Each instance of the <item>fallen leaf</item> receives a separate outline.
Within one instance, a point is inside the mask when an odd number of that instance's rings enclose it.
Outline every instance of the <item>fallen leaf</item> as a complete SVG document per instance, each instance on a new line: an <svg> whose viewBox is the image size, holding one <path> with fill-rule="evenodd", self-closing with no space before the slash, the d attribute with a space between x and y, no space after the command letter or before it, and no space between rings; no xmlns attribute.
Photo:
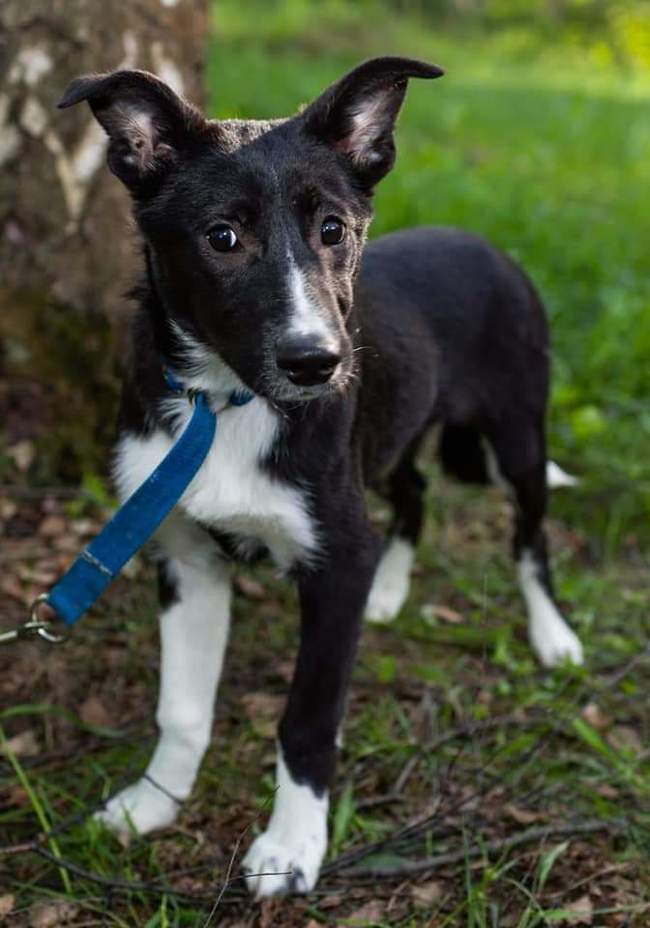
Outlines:
<svg viewBox="0 0 650 928"><path fill-rule="evenodd" d="M35 449L32 442L26 440L17 443L7 449L6 454L14 463L17 469L22 473L27 472L33 461L35 456Z"/></svg>
<svg viewBox="0 0 650 928"><path fill-rule="evenodd" d="M593 918L593 906L590 898L587 894L577 900L562 907L564 911L571 913L570 920L572 924L578 924L591 925Z"/></svg>
<svg viewBox="0 0 650 928"><path fill-rule="evenodd" d="M515 821L519 824L526 825L545 820L545 816L541 813L536 812L522 808L512 803L508 803L503 806L504 811Z"/></svg>
<svg viewBox="0 0 650 928"><path fill-rule="evenodd" d="M590 701L583 709L581 714L583 719L595 729L601 731L609 727L612 723L613 719L602 711L596 703Z"/></svg>
<svg viewBox="0 0 650 928"><path fill-rule="evenodd" d="M373 900L347 916L341 924L341 928L362 928L362 926L372 925L382 922L385 909L385 904L377 900Z"/></svg>
<svg viewBox="0 0 650 928"><path fill-rule="evenodd" d="M78 538L73 534L67 533L53 537L52 544L57 551L70 552L76 552L79 547L79 543Z"/></svg>
<svg viewBox="0 0 650 928"><path fill-rule="evenodd" d="M295 666L295 661L291 660L277 660L272 664L271 668L285 683L291 683L294 674Z"/></svg>
<svg viewBox="0 0 650 928"><path fill-rule="evenodd" d="M10 521L18 510L18 505L12 500L5 498L0 498L0 519Z"/></svg>
<svg viewBox="0 0 650 928"><path fill-rule="evenodd" d="M343 895L336 893L328 896L324 896L319 902L319 908L326 910L335 908L339 906L343 903L344 899Z"/></svg>
<svg viewBox="0 0 650 928"><path fill-rule="evenodd" d="M58 572L48 568L42 568L39 561L33 565L28 565L24 564L19 566L17 573L22 581L45 586L52 584L57 577Z"/></svg>
<svg viewBox="0 0 650 928"><path fill-rule="evenodd" d="M638 755L642 752L643 748L638 732L633 728L629 726L616 726L607 734L607 740L614 749L618 751L627 751Z"/></svg>
<svg viewBox="0 0 650 928"><path fill-rule="evenodd" d="M27 792L22 786L17 784L11 788L7 796L7 801L10 806L14 806L23 807L31 804L31 801Z"/></svg>
<svg viewBox="0 0 650 928"><path fill-rule="evenodd" d="M67 522L62 516L53 514L45 517L41 522L38 529L39 534L43 537L48 538L52 538L64 533L67 529Z"/></svg>
<svg viewBox="0 0 650 928"><path fill-rule="evenodd" d="M55 901L57 902L37 903L30 907L29 914L29 924L30 928L56 928L69 922L77 916L78 908L74 904L64 901Z"/></svg>
<svg viewBox="0 0 650 928"><path fill-rule="evenodd" d="M278 721L286 699L282 696L258 692L244 694L242 698L243 706L255 732L263 738L275 738Z"/></svg>
<svg viewBox="0 0 650 928"><path fill-rule="evenodd" d="M595 791L598 795L605 797L603 798L615 799L619 797L620 791L615 787L609 784L602 783L596 786Z"/></svg>
<svg viewBox="0 0 650 928"><path fill-rule="evenodd" d="M21 602L24 602L24 591L20 582L16 576L12 574L5 574L0 577L0 590L7 595Z"/></svg>
<svg viewBox="0 0 650 928"><path fill-rule="evenodd" d="M80 518L71 521L70 526L73 532L80 537L84 537L93 535L100 530L100 525L96 520L88 518Z"/></svg>
<svg viewBox="0 0 650 928"><path fill-rule="evenodd" d="M431 880L426 882L415 885L411 888L411 895L416 906L423 908L428 908L435 902L440 899L443 893L443 888L441 883L436 880Z"/></svg>
<svg viewBox="0 0 650 928"><path fill-rule="evenodd" d="M45 514L60 513L62 508L61 501L54 496L49 495L44 497L41 503L41 511Z"/></svg>
<svg viewBox="0 0 650 928"><path fill-rule="evenodd" d="M0 897L0 919L10 914L14 908L15 898L14 894L5 894Z"/></svg>
<svg viewBox="0 0 650 928"><path fill-rule="evenodd" d="M27 729L7 740L6 745L0 745L0 753L8 754L13 754L17 757L25 757L38 755L40 751L40 746L36 737L35 732L31 729Z"/></svg>
<svg viewBox="0 0 650 928"><path fill-rule="evenodd" d="M276 917L280 906L282 905L282 901L277 898L269 898L262 901L260 908L259 928L273 928L277 923Z"/></svg>
<svg viewBox="0 0 650 928"><path fill-rule="evenodd" d="M267 594L266 588L260 582L253 578L246 575L238 575L235 580L235 586L238 592L247 598L255 600L260 600L265 598Z"/></svg>
<svg viewBox="0 0 650 928"><path fill-rule="evenodd" d="M95 695L91 695L79 706L79 715L83 722L89 725L108 728L113 727L116 723L99 697Z"/></svg>
<svg viewBox="0 0 650 928"><path fill-rule="evenodd" d="M421 610L422 617L429 620L436 618L451 624L461 624L464 620L462 614L448 607L441 604L425 604Z"/></svg>

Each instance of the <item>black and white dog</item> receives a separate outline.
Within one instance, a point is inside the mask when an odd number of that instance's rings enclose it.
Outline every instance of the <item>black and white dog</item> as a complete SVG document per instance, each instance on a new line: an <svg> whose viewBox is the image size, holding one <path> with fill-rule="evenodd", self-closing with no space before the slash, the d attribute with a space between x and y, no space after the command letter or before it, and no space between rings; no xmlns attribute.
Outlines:
<svg viewBox="0 0 650 928"><path fill-rule="evenodd" d="M407 595L412 558L422 523L424 481L414 462L429 427L440 425L440 454L444 467L465 480L497 480L507 486L516 504L515 557L529 616L529 639L543 665L582 660L581 646L554 603L542 525L547 493L544 423L549 353L544 311L530 282L510 260L479 239L455 230L423 228L390 235L364 248L374 188L394 163L393 128L410 78L437 78L438 67L403 58L380 58L359 65L293 118L271 121L209 121L153 75L133 70L83 77L71 83L60 106L87 101L109 137L108 164L131 192L146 263L122 404L115 474L122 498L131 494L164 456L192 414L189 399L170 392L163 377L164 362L188 388L207 391L220 418L213 448L177 507L159 530L162 660L158 721L161 737L144 777L109 801L100 818L114 830L147 832L170 824L191 790L210 736L215 695L228 635L231 563L267 554L297 582L301 611L301 643L285 712L280 724L275 805L267 830L253 842L244 863L252 891L261 896L313 888L327 845L328 791L362 616L383 623L396 617ZM390 536L383 546L368 519L364 491L371 486L387 496L395 512ZM255 394L248 406L228 406L231 391L245 388Z"/></svg>

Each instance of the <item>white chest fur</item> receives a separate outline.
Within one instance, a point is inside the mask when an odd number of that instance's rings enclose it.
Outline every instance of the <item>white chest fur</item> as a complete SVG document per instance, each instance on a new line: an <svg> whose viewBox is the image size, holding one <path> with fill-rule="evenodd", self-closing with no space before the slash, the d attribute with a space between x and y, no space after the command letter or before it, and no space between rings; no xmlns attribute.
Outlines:
<svg viewBox="0 0 650 928"><path fill-rule="evenodd" d="M263 399L256 398L244 407L227 407L219 413L216 436L211 449L200 469L177 505L193 519L207 526L260 542L267 547L277 565L286 570L298 559L310 558L316 547L315 531L306 505L306 492L275 479L259 466L271 449L279 428L278 417ZM159 430L144 438L127 435L121 439L116 453L115 479L121 499L127 498L144 481L169 450L173 441L165 432ZM171 400L179 434L192 411L186 399Z"/></svg>

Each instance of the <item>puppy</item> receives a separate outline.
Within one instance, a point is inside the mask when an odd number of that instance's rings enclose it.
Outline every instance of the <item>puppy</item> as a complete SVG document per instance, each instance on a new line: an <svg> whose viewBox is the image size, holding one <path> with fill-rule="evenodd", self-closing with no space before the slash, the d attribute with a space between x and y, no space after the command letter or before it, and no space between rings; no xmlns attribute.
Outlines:
<svg viewBox="0 0 650 928"><path fill-rule="evenodd" d="M266 831L254 841L243 863L256 896L312 890L327 846L328 798L348 685L363 616L380 623L394 619L407 596L410 569L422 522L424 480L414 464L420 444L432 425L439 425L442 465L464 480L495 480L507 487L517 505L514 548L520 584L528 607L530 642L543 665L582 660L581 646L554 603L542 524L547 493L544 419L548 388L548 338L543 308L530 282L510 260L479 239L455 230L423 228L393 234L365 247L374 187L394 165L393 129L410 79L441 76L436 66L402 58L378 58L355 68L294 117L270 121L208 120L153 75L133 70L78 78L67 89L61 107L87 101L109 137L108 166L129 190L143 243L144 267L120 414L115 476L121 498L127 498L159 463L191 417L191 391L203 391L220 417L216 439L196 477L157 534L161 610L162 670L157 718L161 737L144 776L111 800L99 817L114 830L147 832L170 824L191 790L210 736L214 701L228 635L231 564L267 555L298 584L302 642L280 727L275 805ZM386 495L395 513L389 536L383 543L369 522L364 495L369 486ZM181 396L166 385L166 367L185 386ZM234 390L254 394L244 407L228 402Z"/></svg>

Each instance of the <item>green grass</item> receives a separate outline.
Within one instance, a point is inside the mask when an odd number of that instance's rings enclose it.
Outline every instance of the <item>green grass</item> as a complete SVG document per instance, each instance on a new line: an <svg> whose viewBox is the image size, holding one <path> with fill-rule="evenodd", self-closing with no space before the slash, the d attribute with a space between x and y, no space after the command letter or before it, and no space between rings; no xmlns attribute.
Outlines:
<svg viewBox="0 0 650 928"><path fill-rule="evenodd" d="M215 13L219 36L211 45L209 73L212 109L222 115L271 116L292 111L363 56L400 51L436 60L449 68L444 80L411 87L399 130L398 166L379 191L374 234L417 223L454 223L484 234L523 262L545 296L553 324L556 363L550 439L555 457L585 480L582 489L554 496L551 536L559 595L587 646L585 670L542 672L531 658L507 549L509 514L500 494L458 489L433 477L428 520L410 600L394 627L366 630L357 667L330 821L331 859L390 838L365 864L393 865L441 853L467 852L460 860L413 879L365 882L361 877L326 871L315 895L258 907L230 892L208 924L289 928L356 924L412 928L532 928L577 923L570 907L587 894L596 928L644 928L650 917L650 762L648 568L638 547L647 537L650 472L649 460L650 297L645 258L650 220L648 78L641 72L625 76L593 50L585 55L573 44L554 47L522 29L456 34L408 16L379 15L372 3L331 0L264 5L223 0ZM87 820L92 808L143 769L153 745L157 652L152 584L120 580L100 610L59 653L22 645L0 656L0 726L8 739L29 729L40 747L37 755L0 760L0 847L17 846L43 832L42 852L0 853L0 897L15 896L9 926L30 924L36 904L73 903L68 925L173 927L206 925L239 838L263 827L273 789L274 724L297 639L296 602L291 592L263 571L266 594L260 602L237 598L232 644L218 705L214 742L177 827L125 847ZM537 841L472 857L475 845L516 836L524 829L567 820L622 821L621 830ZM80 718L89 695L100 699L111 719L98 728ZM400 828L431 816L417 836L394 838ZM122 883L107 889L64 864ZM448 622L435 607L452 609L459 621ZM255 712L247 698L258 693Z"/></svg>
<svg viewBox="0 0 650 928"><path fill-rule="evenodd" d="M282 4L219 3L209 70L210 99L214 114L262 118L291 113L363 57L390 52L418 55L446 66L447 76L434 83L412 81L397 136L399 154L395 171L379 186L373 234L424 223L457 225L484 235L522 263L544 296L551 320L555 354L550 436L552 454L584 479L583 489L561 508L578 525L586 526L603 550L611 553L631 538L648 540L650 497L650 283L646 250L650 234L650 123L647 105L650 75L620 71L573 46L531 48L527 32L453 35L408 17L392 18L371 3L347 4L332 0L317 4L294 2Z"/></svg>
<svg viewBox="0 0 650 928"><path fill-rule="evenodd" d="M596 912L594 926L644 928L650 911L650 791L647 572L618 561L593 572L585 546L559 521L550 523L559 594L586 645L586 669L544 672L535 664L525 639L522 604L514 586L506 541L509 514L500 494L460 489L433 476L429 518L410 600L394 627L366 630L354 680L340 768L332 798L330 860L389 838L359 865L393 866L437 854L461 851L461 860L419 877L378 882L327 870L312 897L257 906L229 891L221 902L214 924L291 926L348 924L350 913L361 912L360 924L534 928L561 923L565 908L587 894ZM265 593L260 601L236 598L232 643L219 698L214 738L197 786L176 827L125 847L87 820L94 806L142 770L153 746L157 650L152 583L120 581L103 606L61 651L47 656L32 645L13 650L1 678L15 681L9 709L0 710L0 724L7 738L29 728L41 747L38 756L19 758L21 773L0 761L0 845L18 844L43 831L50 858L28 852L0 858L0 893L14 893L17 925L32 916L35 903L69 900L78 908L71 925L203 925L217 897L239 837L244 848L265 822L273 792L274 729L297 641L296 600L289 587L261 570ZM581 837L561 835L462 859L463 849L518 836L523 829L568 821L622 822L620 832L607 828ZM112 719L98 728L79 716L89 694L102 701ZM62 861L118 883L110 893L75 871L62 871ZM427 822L417 835L395 840L398 830L423 819ZM440 604L455 612L456 623L437 616Z"/></svg>

